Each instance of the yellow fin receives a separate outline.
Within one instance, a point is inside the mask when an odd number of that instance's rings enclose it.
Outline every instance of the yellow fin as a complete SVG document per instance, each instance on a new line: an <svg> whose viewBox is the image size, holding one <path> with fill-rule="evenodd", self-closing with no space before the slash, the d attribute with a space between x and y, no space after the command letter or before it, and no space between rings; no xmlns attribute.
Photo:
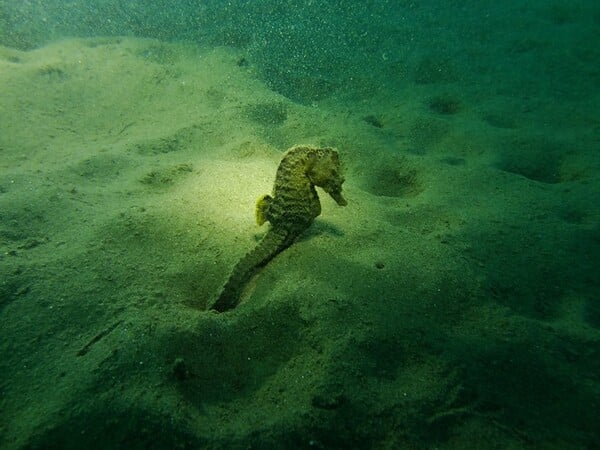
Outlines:
<svg viewBox="0 0 600 450"><path fill-rule="evenodd" d="M257 201L255 213L256 222L259 226L263 224L268 220L267 216L270 203L272 199L271 195L265 194L260 197Z"/></svg>

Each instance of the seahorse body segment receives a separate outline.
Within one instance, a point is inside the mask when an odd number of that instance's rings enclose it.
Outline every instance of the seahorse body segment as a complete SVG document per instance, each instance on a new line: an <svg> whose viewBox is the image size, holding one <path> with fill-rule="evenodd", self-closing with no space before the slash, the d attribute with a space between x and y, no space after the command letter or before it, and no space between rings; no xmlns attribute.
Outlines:
<svg viewBox="0 0 600 450"><path fill-rule="evenodd" d="M342 186L344 179L338 153L334 148L318 148L307 146L294 146L284 154L277 171L272 194L260 196L256 206L256 219L258 226L268 221L271 226L258 245L238 262L216 301L212 304L211 309L221 312L234 308L238 304L241 291L253 274L279 253L288 247L306 230L321 212L321 206L315 186L321 187L341 206L345 206L347 202L342 195Z"/></svg>

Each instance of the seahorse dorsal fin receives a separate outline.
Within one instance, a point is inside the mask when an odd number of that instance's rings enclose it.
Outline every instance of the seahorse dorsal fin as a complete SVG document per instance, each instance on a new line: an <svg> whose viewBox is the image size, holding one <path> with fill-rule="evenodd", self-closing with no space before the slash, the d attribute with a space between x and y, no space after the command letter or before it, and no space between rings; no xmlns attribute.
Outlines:
<svg viewBox="0 0 600 450"><path fill-rule="evenodd" d="M259 197L256 204L255 215L256 223L260 226L265 223L268 219L267 214L268 216L268 211L272 198L270 195L266 194Z"/></svg>

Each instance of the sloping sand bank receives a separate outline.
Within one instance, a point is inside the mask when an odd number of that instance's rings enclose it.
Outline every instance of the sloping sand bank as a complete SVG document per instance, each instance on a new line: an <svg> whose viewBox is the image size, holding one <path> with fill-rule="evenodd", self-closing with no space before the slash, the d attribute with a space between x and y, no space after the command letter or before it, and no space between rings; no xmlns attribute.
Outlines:
<svg viewBox="0 0 600 450"><path fill-rule="evenodd" d="M244 53L225 48L205 49L150 40L111 38L61 41L29 52L0 48L0 372L0 446L5 449L42 448L441 448L589 448L598 443L600 313L598 309L599 210L598 155L581 150L581 134L535 128L536 121L509 113L501 97L481 103L474 95L463 97L458 82L429 79L426 66L401 99L373 94L300 106L265 87ZM238 309L224 315L205 311L236 262L265 232L253 224L254 201L269 191L283 150L300 143L338 147L347 168L345 209L322 194L323 212L305 237L272 261L250 284ZM571 126L579 133L585 122Z"/></svg>

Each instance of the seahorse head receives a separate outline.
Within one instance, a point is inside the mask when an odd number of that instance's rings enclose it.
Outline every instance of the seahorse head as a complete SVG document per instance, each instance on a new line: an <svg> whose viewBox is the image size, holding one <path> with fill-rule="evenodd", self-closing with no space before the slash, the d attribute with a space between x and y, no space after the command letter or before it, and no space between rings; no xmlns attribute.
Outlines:
<svg viewBox="0 0 600 450"><path fill-rule="evenodd" d="M312 156L313 160L307 173L309 178L313 184L322 188L335 200L338 205L343 206L348 205L342 194L342 185L345 181L342 166L337 151L332 148L318 148Z"/></svg>

